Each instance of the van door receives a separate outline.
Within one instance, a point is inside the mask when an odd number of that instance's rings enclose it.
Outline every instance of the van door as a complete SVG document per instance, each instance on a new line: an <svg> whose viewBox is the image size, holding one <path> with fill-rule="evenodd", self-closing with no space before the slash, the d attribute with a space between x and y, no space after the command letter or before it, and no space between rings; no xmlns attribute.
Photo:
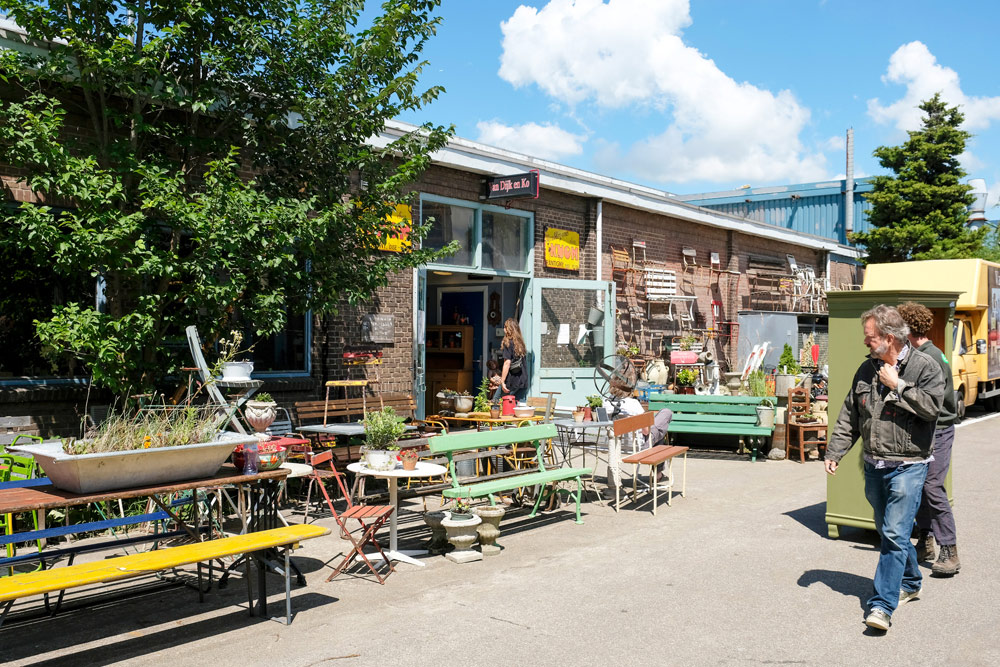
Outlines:
<svg viewBox="0 0 1000 667"><path fill-rule="evenodd" d="M955 365L954 372L958 379L955 388L957 395L959 418L964 416L965 406L974 403L977 397L979 377L978 358L972 333L971 322L967 319L960 317L955 319L954 324L955 339L954 344L954 353Z"/></svg>

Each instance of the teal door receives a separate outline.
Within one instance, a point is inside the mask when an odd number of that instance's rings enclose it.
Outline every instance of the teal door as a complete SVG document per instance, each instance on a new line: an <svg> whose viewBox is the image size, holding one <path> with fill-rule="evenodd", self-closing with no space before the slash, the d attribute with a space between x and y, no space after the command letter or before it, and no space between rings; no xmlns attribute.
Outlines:
<svg viewBox="0 0 1000 667"><path fill-rule="evenodd" d="M426 318L427 282L426 269L419 269L416 271L417 277L417 291L415 300L414 325L413 369L414 383L414 396L417 406L417 418L423 418L426 413L425 397L426 385L425 355L426 349Z"/></svg>
<svg viewBox="0 0 1000 667"><path fill-rule="evenodd" d="M597 367L603 358L614 353L615 327L615 297L614 284L607 281L550 279L532 279L522 317L522 330L529 342L532 361L531 396L543 396L546 391L560 392L555 401L560 406L573 406L582 404L585 396L598 393L594 380Z"/></svg>

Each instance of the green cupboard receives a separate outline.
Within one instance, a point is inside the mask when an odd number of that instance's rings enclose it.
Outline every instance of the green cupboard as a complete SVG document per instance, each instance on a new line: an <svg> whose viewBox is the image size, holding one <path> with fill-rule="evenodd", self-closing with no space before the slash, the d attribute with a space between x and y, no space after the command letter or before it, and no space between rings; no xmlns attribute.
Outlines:
<svg viewBox="0 0 1000 667"><path fill-rule="evenodd" d="M848 291L828 293L830 343L829 348L830 369L829 382L829 417L831 429L839 414L855 373L867 355L860 317L865 311L878 304L896 305L909 301L923 304L933 312L936 323L929 338L950 358L953 342L952 325L958 292L938 291L881 290L877 291ZM864 481L862 463L862 447L856 443L840 462L836 475L827 475L827 504L825 517L830 538L838 539L840 525L875 530L873 511L864 494ZM953 502L951 469L945 483L949 498Z"/></svg>

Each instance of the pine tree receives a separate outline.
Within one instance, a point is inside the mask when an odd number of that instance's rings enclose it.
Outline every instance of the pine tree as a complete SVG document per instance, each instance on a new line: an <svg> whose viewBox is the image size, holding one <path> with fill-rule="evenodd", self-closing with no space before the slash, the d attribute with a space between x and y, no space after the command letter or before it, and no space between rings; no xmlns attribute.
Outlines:
<svg viewBox="0 0 1000 667"><path fill-rule="evenodd" d="M864 196L873 204L869 216L872 226L870 231L851 234L852 242L867 249L867 263L874 263L929 259L973 257L980 251L986 229L974 230L967 227L967 207L972 203L971 186L960 182L967 175L957 160L971 134L959 128L965 117L956 107L949 107L937 93L918 107L925 113L922 130L908 132L910 138L899 146L880 146L873 153L882 166L893 171L896 176L877 176L873 181L873 190Z"/></svg>

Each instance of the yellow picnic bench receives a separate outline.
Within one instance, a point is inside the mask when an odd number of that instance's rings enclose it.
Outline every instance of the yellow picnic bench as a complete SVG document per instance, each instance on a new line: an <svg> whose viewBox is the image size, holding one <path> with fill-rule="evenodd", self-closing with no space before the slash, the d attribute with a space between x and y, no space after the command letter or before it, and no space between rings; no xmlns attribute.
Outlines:
<svg viewBox="0 0 1000 667"><path fill-rule="evenodd" d="M273 548L282 548L284 552L284 567L286 606L286 624L291 624L290 579L289 552L297 547L301 541L329 534L328 528L310 524L295 525L122 556L96 561L18 574L0 578L0 602L3 606L0 621L1 626L14 601L28 596L45 594L97 583L107 583L191 564L200 563L224 557L251 553ZM261 600L266 600L266 591L262 588L258 593ZM255 613L251 604L250 613Z"/></svg>

